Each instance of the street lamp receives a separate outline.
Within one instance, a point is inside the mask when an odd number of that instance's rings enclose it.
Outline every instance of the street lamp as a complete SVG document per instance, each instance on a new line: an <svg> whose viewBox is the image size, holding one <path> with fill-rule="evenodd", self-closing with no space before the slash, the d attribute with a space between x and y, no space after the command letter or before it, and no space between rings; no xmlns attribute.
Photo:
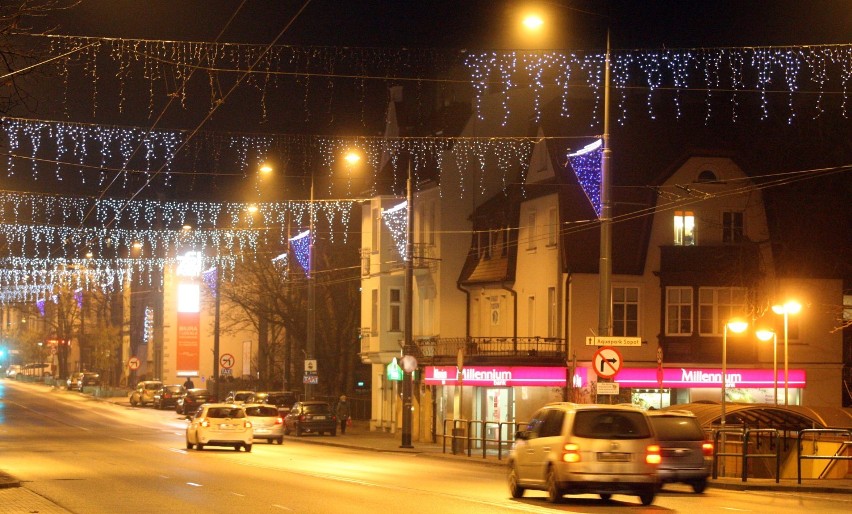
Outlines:
<svg viewBox="0 0 852 514"><path fill-rule="evenodd" d="M799 313L802 306L797 302L793 300L789 300L784 305L774 305L772 308L773 312L780 315L783 315L784 325L784 404L786 408L788 405L788 382L789 378L788 367L788 327L789 315Z"/></svg>
<svg viewBox="0 0 852 514"><path fill-rule="evenodd" d="M405 268L405 306L406 310L405 319L405 330L404 353L408 356L412 350L413 342L413 259L414 255L413 228L413 203L411 162L409 158L408 169L408 174L406 186L406 219L407 217ZM412 375L406 364L404 371L403 380L403 400L401 448L411 448L412 430Z"/></svg>
<svg viewBox="0 0 852 514"><path fill-rule="evenodd" d="M721 386L721 424L723 429L726 422L726 385L727 363L727 339L728 329L735 333L740 333L746 330L748 326L747 322L737 319L732 319L725 323L723 331L722 367Z"/></svg>
<svg viewBox="0 0 852 514"><path fill-rule="evenodd" d="M777 407L778 401L778 395L777 388L778 390L777 367L777 334L774 330L762 329L756 332L756 336L762 341L766 341L773 340L773 379L774 387L773 391L774 403Z"/></svg>
<svg viewBox="0 0 852 514"><path fill-rule="evenodd" d="M600 217L599 274L599 313L598 336L611 336L611 286L612 264L612 206L611 195L612 191L611 162L612 152L610 144L611 51L610 36L610 31L607 27L606 40L606 48L604 62L604 87L603 132L601 136L601 171L600 196L601 210ZM521 22L527 31L537 33L542 30L545 23L544 19L537 13L531 13L524 16Z"/></svg>

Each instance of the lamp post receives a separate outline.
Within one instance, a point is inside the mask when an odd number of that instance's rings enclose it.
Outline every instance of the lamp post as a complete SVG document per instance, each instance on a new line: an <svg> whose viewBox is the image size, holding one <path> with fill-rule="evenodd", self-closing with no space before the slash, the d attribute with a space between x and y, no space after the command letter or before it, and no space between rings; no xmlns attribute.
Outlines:
<svg viewBox="0 0 852 514"><path fill-rule="evenodd" d="M789 315L799 313L801 309L801 304L793 300L789 300L784 305L774 305L772 308L773 312L780 315L783 315L784 329L784 404L786 408L788 405L788 383L789 379L788 358L788 341L789 337L788 330Z"/></svg>
<svg viewBox="0 0 852 514"><path fill-rule="evenodd" d="M726 422L726 384L727 362L727 335L729 329L735 333L740 333L746 330L748 324L744 321L736 319L732 319L725 323L723 331L722 367L721 386L721 425L724 429Z"/></svg>
<svg viewBox="0 0 852 514"><path fill-rule="evenodd" d="M413 255L414 248L413 237L413 204L411 163L409 158L408 169L408 174L406 186L406 233L405 277L405 309L406 309L404 330L405 334L404 347L404 353L408 355L413 344L412 332L413 328ZM407 365L404 366L403 383L401 448L411 448L412 430L412 415L411 411L412 403L412 374Z"/></svg>
<svg viewBox="0 0 852 514"><path fill-rule="evenodd" d="M611 63L611 31L607 26L606 39L606 47L604 63L604 102L602 143L600 193L601 210L600 217L599 274L599 309L598 336L610 336L612 324L611 284L612 266L612 233L611 229L612 211L612 203L611 199L612 185L610 133ZM521 22L527 31L539 32L546 23L538 13L531 13L523 18ZM572 8L556 5L556 7L570 9ZM582 11L586 14L596 14L586 11ZM572 352L569 345L568 354Z"/></svg>
<svg viewBox="0 0 852 514"><path fill-rule="evenodd" d="M306 360L314 358L316 339L315 341L316 333L315 328L316 318L315 307L316 297L315 282L313 274L313 251L315 234L314 233L314 219L315 215L314 196L314 176L312 172L311 177L309 207L309 222L307 266L308 306L307 304L307 330L306 353ZM313 389L312 384L306 383L305 386L306 400L312 399Z"/></svg>
<svg viewBox="0 0 852 514"><path fill-rule="evenodd" d="M774 404L778 406L778 389L777 366L777 333L773 330L762 329L756 332L756 336L763 341L773 340L773 390Z"/></svg>

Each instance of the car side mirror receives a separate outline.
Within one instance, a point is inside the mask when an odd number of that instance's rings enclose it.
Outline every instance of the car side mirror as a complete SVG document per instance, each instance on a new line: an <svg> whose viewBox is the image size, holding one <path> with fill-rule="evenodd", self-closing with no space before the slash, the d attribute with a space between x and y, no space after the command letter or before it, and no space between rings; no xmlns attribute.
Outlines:
<svg viewBox="0 0 852 514"><path fill-rule="evenodd" d="M520 430L516 432L515 437L516 440L528 440L529 438L529 431L525 430Z"/></svg>

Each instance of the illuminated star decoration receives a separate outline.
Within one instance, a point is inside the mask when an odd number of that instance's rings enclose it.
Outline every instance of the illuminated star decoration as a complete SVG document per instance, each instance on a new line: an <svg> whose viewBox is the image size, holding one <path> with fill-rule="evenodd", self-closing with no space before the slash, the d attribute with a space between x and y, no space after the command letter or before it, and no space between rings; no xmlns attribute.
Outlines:
<svg viewBox="0 0 852 514"><path fill-rule="evenodd" d="M213 298L218 298L218 292L217 283L218 267L214 266L203 272L202 273L202 278L208 288L211 292Z"/></svg>
<svg viewBox="0 0 852 514"><path fill-rule="evenodd" d="M309 263L310 235L310 230L306 230L289 239L289 241L296 259L305 271L307 276L310 276Z"/></svg>
<svg viewBox="0 0 852 514"><path fill-rule="evenodd" d="M601 171L602 155L602 140L599 139L576 152L568 154L569 163L575 174L584 192L595 210L596 214L600 217L602 211L601 204L601 179L602 175Z"/></svg>
<svg viewBox="0 0 852 514"><path fill-rule="evenodd" d="M143 329L143 341L146 343L150 342L153 338L154 330L153 332L154 313L153 309L149 306L145 306L145 313Z"/></svg>
<svg viewBox="0 0 852 514"><path fill-rule="evenodd" d="M405 260L407 258L406 253L406 247L408 230L407 201L404 201L389 209L383 210L381 214L383 221L390 231L395 243L400 256Z"/></svg>
<svg viewBox="0 0 852 514"><path fill-rule="evenodd" d="M44 317L45 315L45 306L46 300L43 298L41 298L36 301L36 306L41 316Z"/></svg>

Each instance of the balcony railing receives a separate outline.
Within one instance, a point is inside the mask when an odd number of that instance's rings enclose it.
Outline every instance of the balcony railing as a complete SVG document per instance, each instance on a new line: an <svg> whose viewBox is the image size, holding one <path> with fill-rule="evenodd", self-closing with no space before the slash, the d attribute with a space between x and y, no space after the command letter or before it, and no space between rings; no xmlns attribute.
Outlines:
<svg viewBox="0 0 852 514"><path fill-rule="evenodd" d="M379 261L380 256L374 253L372 249L360 249L361 265L361 276L366 277L374 273L389 272L398 271L404 269L405 263L402 259L383 262ZM435 257L435 245L427 243L415 243L413 250L413 268L416 270L433 270L438 263L439 259ZM374 269L377 264L380 267Z"/></svg>
<svg viewBox="0 0 852 514"><path fill-rule="evenodd" d="M456 360L461 349L466 362L495 359L502 360L565 360L567 353L565 340L560 338L544 338L540 337L514 338L471 337L467 338L435 338L421 339L414 341L420 358L428 362L452 360Z"/></svg>

